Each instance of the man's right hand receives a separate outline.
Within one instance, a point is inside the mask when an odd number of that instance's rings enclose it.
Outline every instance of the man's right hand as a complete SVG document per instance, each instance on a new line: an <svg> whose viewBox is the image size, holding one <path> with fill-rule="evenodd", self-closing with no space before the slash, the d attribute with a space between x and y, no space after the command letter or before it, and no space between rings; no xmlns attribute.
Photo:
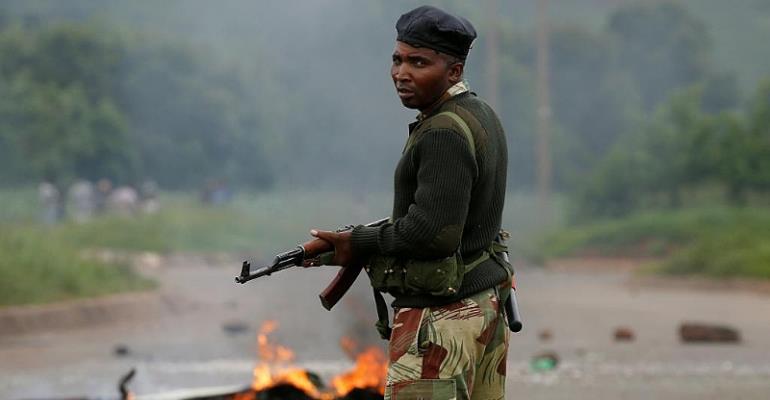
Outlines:
<svg viewBox="0 0 770 400"><path fill-rule="evenodd" d="M352 233L349 231L339 232L323 231L314 229L310 231L312 236L326 241L332 244L334 248L334 255L330 264L346 267L352 264L354 260L352 251L351 238Z"/></svg>

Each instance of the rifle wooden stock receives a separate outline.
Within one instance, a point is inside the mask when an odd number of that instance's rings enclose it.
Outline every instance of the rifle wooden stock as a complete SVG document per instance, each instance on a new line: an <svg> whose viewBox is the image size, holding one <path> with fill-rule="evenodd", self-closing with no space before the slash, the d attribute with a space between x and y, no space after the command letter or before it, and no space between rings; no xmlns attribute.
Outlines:
<svg viewBox="0 0 770 400"><path fill-rule="evenodd" d="M360 274L363 268L363 264L344 267L340 270L332 281L322 292L319 296L322 305L326 310L331 310L347 292ZM370 227L377 227L389 221L389 218L383 218L364 225ZM316 255L334 249L328 242L322 241L332 248L315 253ZM315 241L310 241L309 244Z"/></svg>
<svg viewBox="0 0 770 400"><path fill-rule="evenodd" d="M336 305L351 287L361 272L362 266L356 266L342 267L335 277L319 296L322 305L325 309L330 310ZM314 239L302 245L305 250L305 257L310 258L315 257L323 253L334 250L332 244L322 239Z"/></svg>
<svg viewBox="0 0 770 400"><path fill-rule="evenodd" d="M352 265L347 267L343 267L328 286L323 291L319 296L322 305L325 309L330 310L334 307L350 288L353 284L363 269L363 265Z"/></svg>

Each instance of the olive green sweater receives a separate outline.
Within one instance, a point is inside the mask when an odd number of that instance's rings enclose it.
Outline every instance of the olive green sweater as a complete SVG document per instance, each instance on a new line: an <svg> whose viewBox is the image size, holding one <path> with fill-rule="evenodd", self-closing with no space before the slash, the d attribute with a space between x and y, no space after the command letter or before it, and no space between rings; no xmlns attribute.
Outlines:
<svg viewBox="0 0 770 400"><path fill-rule="evenodd" d="M355 257L363 259L375 254L415 259L437 259L451 256L459 249L466 263L472 261L493 241L500 229L506 187L507 153L506 139L501 125L493 110L473 93L467 92L451 97L423 119L410 125L410 144L405 150L395 170L392 222L379 227L357 226L352 233L352 249ZM486 262L473 270L475 276L466 276L457 297L463 297L493 286L506 278L505 272ZM475 143L475 155L459 125L445 117L435 117L443 111L453 111L470 127ZM445 302L452 299L436 299L436 302Z"/></svg>

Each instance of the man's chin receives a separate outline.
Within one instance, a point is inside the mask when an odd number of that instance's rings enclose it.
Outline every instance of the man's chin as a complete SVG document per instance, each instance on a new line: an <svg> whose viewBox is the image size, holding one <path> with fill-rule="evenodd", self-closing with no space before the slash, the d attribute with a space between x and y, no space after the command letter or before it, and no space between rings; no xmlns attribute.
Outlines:
<svg viewBox="0 0 770 400"><path fill-rule="evenodd" d="M400 100L403 106L410 109L419 109L419 105L414 102L412 98L400 98Z"/></svg>

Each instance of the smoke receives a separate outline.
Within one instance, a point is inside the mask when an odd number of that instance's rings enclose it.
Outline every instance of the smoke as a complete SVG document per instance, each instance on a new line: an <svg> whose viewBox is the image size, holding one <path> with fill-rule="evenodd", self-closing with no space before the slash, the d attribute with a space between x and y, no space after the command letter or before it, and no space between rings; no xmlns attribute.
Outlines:
<svg viewBox="0 0 770 400"><path fill-rule="evenodd" d="M406 138L407 126L416 113L400 106L387 73L395 36L394 24L400 14L424 2L410 0L382 1L326 0L311 1L289 0L233 0L214 2L202 0L171 0L162 2L109 0L97 2L83 0L26 2L11 0L0 8L10 15L34 15L34 19L47 23L58 21L96 22L122 32L140 32L143 41L161 38L194 48L207 60L232 74L242 73L249 82L243 87L248 103L238 105L252 115L255 122L247 133L254 136L254 154L264 154L270 166L260 167L269 170L278 186L317 188L389 189L393 168ZM633 94L626 95L627 75L624 70L607 72L595 67L612 56L611 52L597 52L594 43L605 43L607 15L632 0L603 0L553 1L550 10L554 29L566 34L552 36L562 42L552 44L552 98L568 106L555 105L556 160L571 159L554 169L569 171L586 160L599 159L622 127L626 113ZM533 175L534 73L531 59L534 1L518 0L499 3L497 17L502 34L499 115L508 134L512 166L509 175L512 188L531 184ZM490 85L485 75L487 59L485 41L491 27L488 2L428 1L472 20L480 36L468 60L468 77L472 90L483 98ZM576 38L565 25L580 25L583 35ZM155 88L164 82L149 81L130 83ZM573 100L604 90L594 101ZM590 141L602 144L575 151L576 143L585 147ZM616 105L617 109L608 115L605 104ZM581 137L607 131L598 139ZM600 61L587 60L596 52ZM604 124L594 115L606 115ZM617 81L626 86L614 91Z"/></svg>

